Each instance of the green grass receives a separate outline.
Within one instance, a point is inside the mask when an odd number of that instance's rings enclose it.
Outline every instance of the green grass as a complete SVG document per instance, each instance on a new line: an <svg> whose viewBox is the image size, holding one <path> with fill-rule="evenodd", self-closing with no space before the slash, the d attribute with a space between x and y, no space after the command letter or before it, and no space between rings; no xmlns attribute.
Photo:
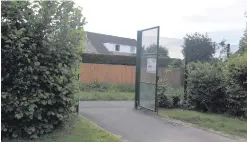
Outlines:
<svg viewBox="0 0 247 142"><path fill-rule="evenodd" d="M133 84L120 84L104 83L94 82L92 83L80 83L80 91L87 92L135 92L135 85Z"/></svg>
<svg viewBox="0 0 247 142"><path fill-rule="evenodd" d="M247 138L247 122L237 119L231 118L226 116L213 114L209 114L192 111L177 109L161 109L163 110L159 110L159 115L166 117L183 121L188 122L200 127L207 128L218 131L224 132L224 133Z"/></svg>
<svg viewBox="0 0 247 142"><path fill-rule="evenodd" d="M116 136L113 135L100 128L89 121L82 117L74 117L73 119L62 128L61 128L50 134L44 136L32 141L39 142L121 142L121 141L120 137ZM12 140L8 142L31 142L31 140ZM9 140L5 141L7 142Z"/></svg>
<svg viewBox="0 0 247 142"><path fill-rule="evenodd" d="M78 93L76 97L77 97L82 101L86 101L101 100L105 101L112 100L134 100L134 93L132 92L82 92Z"/></svg>

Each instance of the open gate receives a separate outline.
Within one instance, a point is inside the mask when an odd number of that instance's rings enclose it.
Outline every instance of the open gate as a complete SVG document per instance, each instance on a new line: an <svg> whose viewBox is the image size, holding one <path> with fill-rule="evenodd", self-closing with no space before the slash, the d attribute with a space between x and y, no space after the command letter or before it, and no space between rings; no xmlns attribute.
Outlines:
<svg viewBox="0 0 247 142"><path fill-rule="evenodd" d="M142 30L137 32L137 44L136 65L136 75L135 102L135 107L136 109L141 108L143 108L151 110L157 112L157 92L158 70L158 55L159 39L159 35L160 27L158 26Z"/></svg>

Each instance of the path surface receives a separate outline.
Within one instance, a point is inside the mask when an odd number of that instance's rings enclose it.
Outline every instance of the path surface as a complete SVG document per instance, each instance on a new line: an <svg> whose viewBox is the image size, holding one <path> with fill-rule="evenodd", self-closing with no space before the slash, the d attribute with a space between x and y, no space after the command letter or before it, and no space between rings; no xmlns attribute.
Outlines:
<svg viewBox="0 0 247 142"><path fill-rule="evenodd" d="M139 110L132 109L134 106L133 101L89 101L87 102L80 102L80 113L85 117L98 125L114 134L119 135L125 140L128 142L236 142L236 141L208 132L195 128L183 126L176 124L172 123L167 120L165 120L158 116L153 114L147 114Z"/></svg>

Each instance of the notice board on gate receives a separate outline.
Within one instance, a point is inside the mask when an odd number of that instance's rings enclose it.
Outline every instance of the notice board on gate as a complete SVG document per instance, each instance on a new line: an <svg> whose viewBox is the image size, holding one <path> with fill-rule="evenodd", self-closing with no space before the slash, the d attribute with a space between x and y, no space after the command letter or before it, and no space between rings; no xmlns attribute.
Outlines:
<svg viewBox="0 0 247 142"><path fill-rule="evenodd" d="M157 63L156 58L147 58L147 65L146 72L149 73L156 73L156 61Z"/></svg>

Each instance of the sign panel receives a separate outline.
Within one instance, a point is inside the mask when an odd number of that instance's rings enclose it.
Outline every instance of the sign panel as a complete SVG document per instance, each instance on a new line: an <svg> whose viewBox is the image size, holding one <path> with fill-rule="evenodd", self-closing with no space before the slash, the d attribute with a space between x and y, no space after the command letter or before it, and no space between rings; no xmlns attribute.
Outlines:
<svg viewBox="0 0 247 142"><path fill-rule="evenodd" d="M147 58L147 70L145 70L149 73L156 73L156 58Z"/></svg>

